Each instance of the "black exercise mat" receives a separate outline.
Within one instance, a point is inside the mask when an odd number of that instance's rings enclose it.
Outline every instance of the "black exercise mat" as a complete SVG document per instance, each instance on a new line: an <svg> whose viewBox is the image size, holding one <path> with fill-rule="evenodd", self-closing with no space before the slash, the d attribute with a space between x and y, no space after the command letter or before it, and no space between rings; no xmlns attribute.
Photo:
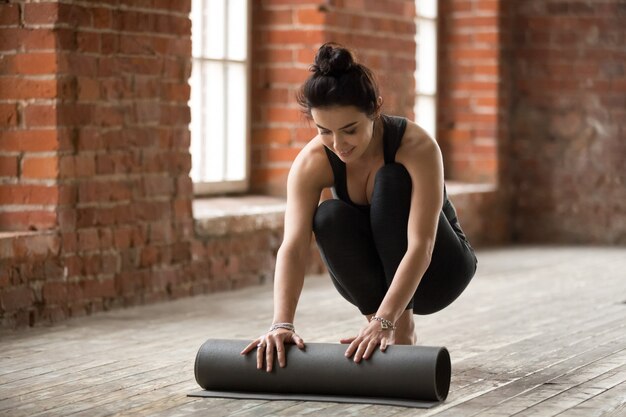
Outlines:
<svg viewBox="0 0 626 417"><path fill-rule="evenodd" d="M349 345L321 343L307 343L303 351L293 344L286 345L287 366L280 369L276 357L272 372L256 369L256 352L252 351L245 356L239 354L250 341L209 339L201 347L196 357L195 368L195 378L204 391L188 394L192 396L276 400L297 400L379 404L409 407L429 408L446 399L449 390L451 371L450 355L445 347L389 345L385 353L378 350L367 360L363 360L358 364L343 355Z"/></svg>

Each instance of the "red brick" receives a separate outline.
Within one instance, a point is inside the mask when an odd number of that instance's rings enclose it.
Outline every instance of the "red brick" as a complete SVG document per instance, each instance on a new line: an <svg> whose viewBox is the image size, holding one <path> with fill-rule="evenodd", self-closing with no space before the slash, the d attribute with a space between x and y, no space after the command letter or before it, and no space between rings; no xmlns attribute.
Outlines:
<svg viewBox="0 0 626 417"><path fill-rule="evenodd" d="M0 128L4 128L17 126L19 119L18 112L18 108L17 104L0 104ZM4 132L3 134L3 142L4 140ZM0 148L2 145L0 140L0 142Z"/></svg>
<svg viewBox="0 0 626 417"><path fill-rule="evenodd" d="M0 177L17 177L18 160L17 156L0 156ZM0 197L0 201L4 198ZM0 187L4 187L1 184Z"/></svg>
<svg viewBox="0 0 626 417"><path fill-rule="evenodd" d="M21 45L26 51L49 50L54 50L56 46L56 37L54 29L25 29L23 32L17 35Z"/></svg>
<svg viewBox="0 0 626 417"><path fill-rule="evenodd" d="M278 67L267 68L265 77L266 81L275 84L296 84L300 85L302 83L307 79L310 74L308 70L301 68Z"/></svg>
<svg viewBox="0 0 626 417"><path fill-rule="evenodd" d="M60 239L58 236L50 234L43 235L21 236L14 239L13 242L16 259L29 259L30 262L33 262L48 258L52 256L58 255L60 246Z"/></svg>
<svg viewBox="0 0 626 417"><path fill-rule="evenodd" d="M52 179L56 178L59 172L58 159L57 157L25 157L22 162L22 177L27 178Z"/></svg>
<svg viewBox="0 0 626 417"><path fill-rule="evenodd" d="M319 10L319 8L304 8L295 10L296 16L296 23L303 25L323 25L326 21L326 13Z"/></svg>
<svg viewBox="0 0 626 417"><path fill-rule="evenodd" d="M30 79L10 77L0 77L0 91L2 91L3 98L8 100L13 99L19 100L44 98L55 98L57 93L57 81L52 79L50 80Z"/></svg>
<svg viewBox="0 0 626 417"><path fill-rule="evenodd" d="M262 129L257 129L253 130L252 135L253 139L253 143L258 144L280 144L284 145L289 143L291 138L291 133L289 129L285 128L266 128Z"/></svg>
<svg viewBox="0 0 626 417"><path fill-rule="evenodd" d="M76 36L77 51L85 53L99 53L101 49L100 47L101 43L101 35L95 32L79 31Z"/></svg>
<svg viewBox="0 0 626 417"><path fill-rule="evenodd" d="M15 73L27 75L54 74L57 70L57 55L53 53L21 53L9 57L8 55L5 59L12 59L12 71Z"/></svg>
<svg viewBox="0 0 626 417"><path fill-rule="evenodd" d="M3 291L0 295L0 305L4 311L11 312L20 309L27 309L31 307L34 301L34 296L33 292L30 288L24 287L19 287L11 290Z"/></svg>
<svg viewBox="0 0 626 417"><path fill-rule="evenodd" d="M116 287L114 279L103 279L102 280L94 279L86 280L81 282L81 284L84 296L87 299L93 299L110 297L114 297L116 294Z"/></svg>
<svg viewBox="0 0 626 417"><path fill-rule="evenodd" d="M28 3L24 5L24 22L28 25L54 24L58 21L59 11L59 3Z"/></svg>
<svg viewBox="0 0 626 417"><path fill-rule="evenodd" d="M23 110L24 118L24 122L26 126L31 127L56 126L57 116L55 105L49 105L27 104Z"/></svg>
<svg viewBox="0 0 626 417"><path fill-rule="evenodd" d="M496 14L500 9L500 4L501 0L477 0L475 3L475 8L476 12L481 13L487 13Z"/></svg>
<svg viewBox="0 0 626 417"><path fill-rule="evenodd" d="M86 229L82 230L79 230L77 235L78 239L78 245L79 251L92 251L100 248L100 237L97 229Z"/></svg>
<svg viewBox="0 0 626 417"><path fill-rule="evenodd" d="M300 122L303 120L303 116L301 112L298 108L285 107L271 106L266 109L266 120L273 122Z"/></svg>
<svg viewBox="0 0 626 417"><path fill-rule="evenodd" d="M274 30L264 33L264 39L270 44L290 45L291 44L301 44L312 45L324 42L324 35L322 31L314 30Z"/></svg>
<svg viewBox="0 0 626 417"><path fill-rule="evenodd" d="M302 148L273 148L267 150L267 161L271 163L274 162L292 162L298 154Z"/></svg>
<svg viewBox="0 0 626 417"><path fill-rule="evenodd" d="M297 61L298 63L307 64L307 65L313 63L316 51L312 48L305 48L301 49L298 49L297 54Z"/></svg>
<svg viewBox="0 0 626 417"><path fill-rule="evenodd" d="M34 210L30 211L8 212L0 212L0 229L13 231L36 230L47 230L56 228L57 224L57 220L56 213L49 211Z"/></svg>
<svg viewBox="0 0 626 417"><path fill-rule="evenodd" d="M50 205L58 203L58 190L57 186L45 186L22 184L0 184L0 204L4 204L27 205L31 204L44 205Z"/></svg>
<svg viewBox="0 0 626 417"><path fill-rule="evenodd" d="M7 25L18 26L20 23L19 17L20 13L19 10L20 4L0 4L0 25Z"/></svg>
<svg viewBox="0 0 626 417"><path fill-rule="evenodd" d="M63 282L48 282L43 285L42 293L44 301L46 305L51 304L56 304L67 301L67 284Z"/></svg>
<svg viewBox="0 0 626 417"><path fill-rule="evenodd" d="M93 27L97 29L107 29L111 28L112 20L112 16L111 9L105 8L94 8L96 7L90 9L92 15L93 23Z"/></svg>

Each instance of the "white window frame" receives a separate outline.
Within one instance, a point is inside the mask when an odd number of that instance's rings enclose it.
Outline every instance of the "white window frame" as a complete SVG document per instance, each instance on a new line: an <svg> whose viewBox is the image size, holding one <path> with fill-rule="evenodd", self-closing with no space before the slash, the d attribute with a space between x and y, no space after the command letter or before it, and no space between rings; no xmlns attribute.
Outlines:
<svg viewBox="0 0 626 417"><path fill-rule="evenodd" d="M438 22L438 0L415 0L416 12L415 22L416 26L416 63L415 82L416 86L414 111L416 123L426 130L429 135L436 139L437 123L437 70L438 64L437 56ZM431 31L430 43L427 38L423 33L427 30Z"/></svg>
<svg viewBox="0 0 626 417"><path fill-rule="evenodd" d="M250 137L251 115L251 26L252 4L251 0L245 0L247 9L246 22L246 56L244 60L236 60L227 57L229 16L228 15L228 0L221 0L226 14L224 21L223 39L224 45L224 57L218 58L192 52L192 75L189 82L192 89L202 87L195 84L193 71L201 70L205 65L218 63L222 65L224 77L223 87L225 91L223 105L225 134L218 140L222 140L222 154L214 157L221 157L223 162L223 174L220 180L209 181L201 179L194 178L194 167L192 166L193 191L195 195L209 195L248 192L250 180ZM227 104L229 87L226 73L228 65L234 63L243 64L245 73L245 96L246 116L244 122L245 142L244 163L244 179L228 180L226 173L227 169L228 108ZM215 156L207 156L204 151L207 139L215 139L215 135L211 134L210 128L201 122L195 122L194 117L204 112L207 99L206 93L200 97L201 105L200 109L192 104L193 90L189 104L192 116L192 121L190 125L192 161L195 159L193 153L194 145L203 149L200 156L201 164L211 163L208 159ZM190 16L193 22L202 21L205 28L207 17L208 0L192 0L192 9ZM205 35L203 31L195 31L192 25L192 42L203 42ZM201 82L206 82L204 78L200 78ZM204 51L204 44L199 48ZM199 12L198 7L202 8Z"/></svg>

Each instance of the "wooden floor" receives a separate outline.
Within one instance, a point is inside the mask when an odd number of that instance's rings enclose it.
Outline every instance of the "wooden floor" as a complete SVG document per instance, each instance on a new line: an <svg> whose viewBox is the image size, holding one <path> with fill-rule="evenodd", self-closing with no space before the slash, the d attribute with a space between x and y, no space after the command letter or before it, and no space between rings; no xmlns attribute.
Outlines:
<svg viewBox="0 0 626 417"><path fill-rule="evenodd" d="M288 401L260 401L190 398L185 395L198 389L193 376L193 362L198 348L207 337L252 339L268 327L272 316L271 286L265 286L107 313L66 322L55 327L0 334L0 415L18 416L71 415L228 416L397 416L575 416L626 415L626 248L572 247L526 247L479 250L479 272L464 294L449 308L432 316L416 316L419 343L445 346L451 351L453 371L451 390L447 401L434 409L424 410L384 406ZM305 341L332 342L356 332L365 322L356 309L339 297L326 276L307 278L295 324Z"/></svg>

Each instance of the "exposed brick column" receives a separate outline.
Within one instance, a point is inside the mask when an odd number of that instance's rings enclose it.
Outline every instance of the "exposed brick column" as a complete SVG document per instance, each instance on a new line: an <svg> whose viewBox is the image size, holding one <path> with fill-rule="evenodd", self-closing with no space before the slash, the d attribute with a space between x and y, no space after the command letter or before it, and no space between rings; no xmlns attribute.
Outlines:
<svg viewBox="0 0 626 417"><path fill-rule="evenodd" d="M131 304L164 299L186 290L181 284L184 272L181 264L190 261L190 240L192 226L189 139L188 79L191 49L189 12L190 1L176 2L155 2L148 8L131 1L123 8L110 6L106 3L49 4L58 14L58 30L59 78L71 86L72 94L58 105L58 130L69 133L74 147L62 153L60 168L61 185L68 197L59 208L63 247L63 262L67 268L67 305L72 316L109 308L112 303Z"/></svg>
<svg viewBox="0 0 626 417"><path fill-rule="evenodd" d="M121 5L104 2L22 2L1 6L0 50L7 52L0 61L3 70L0 79L3 138L0 142L2 169L2 204L26 207L17 215L4 209L0 213L3 229L54 228L54 234L2 240L0 279L0 310L4 322L14 326L54 321L67 317L78 316L120 305L131 305L190 294L194 277L189 274L193 229L189 142L189 82L191 48L189 10L191 1L154 1L147 5L127 0Z"/></svg>
<svg viewBox="0 0 626 417"><path fill-rule="evenodd" d="M387 113L412 117L415 100L415 80L414 75L416 67L415 58L415 0L347 0L340 2L332 2L333 6L328 9L328 21L325 35L327 40L342 43L357 51L357 59L372 69L378 77L384 102L383 111Z"/></svg>
<svg viewBox="0 0 626 417"><path fill-rule="evenodd" d="M326 21L325 1L319 0L306 1L276 1L252 2L253 9L252 62L253 66L252 79L252 120L251 185L254 192L278 195L284 195L287 175L292 162L305 143L315 134L315 130L308 127L295 99L298 88L308 75L308 67L313 60L315 48L324 42L324 25Z"/></svg>
<svg viewBox="0 0 626 417"><path fill-rule="evenodd" d="M504 75L500 60L501 52L499 18L502 0L440 0L439 17L438 127L438 139L443 149L446 174L447 179L462 181L496 183L498 175L498 142L499 138L498 125L500 109L507 107L500 98L499 84Z"/></svg>
<svg viewBox="0 0 626 417"><path fill-rule="evenodd" d="M514 101L511 128L511 157L514 191L515 234L522 241L585 242L612 244L626 243L626 145L624 128L626 117L626 51L624 47L626 2L618 0L598 1L531 1L515 2L514 35L512 56Z"/></svg>
<svg viewBox="0 0 626 417"><path fill-rule="evenodd" d="M27 4L18 2L0 5L0 230L11 231L40 230L51 229L57 226L56 204L64 197L60 196L58 183L59 161L58 152L70 145L69 139L56 129L57 121L56 107L59 101L68 94L67 85L56 77L58 61L55 49L57 36L53 28L54 17L42 20L35 18L39 10L48 9L46 4Z"/></svg>

